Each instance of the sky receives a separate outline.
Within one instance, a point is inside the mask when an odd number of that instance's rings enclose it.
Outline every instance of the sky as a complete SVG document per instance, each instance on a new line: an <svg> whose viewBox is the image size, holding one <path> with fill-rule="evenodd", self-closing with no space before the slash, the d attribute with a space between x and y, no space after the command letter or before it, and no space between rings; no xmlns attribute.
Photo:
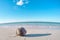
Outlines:
<svg viewBox="0 0 60 40"><path fill-rule="evenodd" d="M40 21L53 22L60 22L60 0L0 0L0 23L13 22L17 22L30 21Z"/></svg>

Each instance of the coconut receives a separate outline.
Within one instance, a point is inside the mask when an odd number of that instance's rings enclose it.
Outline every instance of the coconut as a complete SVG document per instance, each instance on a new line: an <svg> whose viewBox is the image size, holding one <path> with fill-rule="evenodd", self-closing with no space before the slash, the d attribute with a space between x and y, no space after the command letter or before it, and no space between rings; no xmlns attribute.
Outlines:
<svg viewBox="0 0 60 40"><path fill-rule="evenodd" d="M25 36L26 34L26 29L22 27L20 29L19 27L16 31L16 35L19 36Z"/></svg>

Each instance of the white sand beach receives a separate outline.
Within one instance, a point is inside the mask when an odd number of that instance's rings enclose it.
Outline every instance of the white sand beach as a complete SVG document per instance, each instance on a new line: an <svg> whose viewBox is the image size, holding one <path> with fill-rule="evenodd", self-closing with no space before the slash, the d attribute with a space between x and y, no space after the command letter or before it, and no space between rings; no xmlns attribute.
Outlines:
<svg viewBox="0 0 60 40"><path fill-rule="evenodd" d="M32 29L28 28L25 27L27 31L27 32L26 36L22 37L18 36L16 36L16 29L18 28L12 27L8 28L10 27L6 28L0 27L0 40L60 40L60 30L56 30L46 29L38 29L30 28Z"/></svg>

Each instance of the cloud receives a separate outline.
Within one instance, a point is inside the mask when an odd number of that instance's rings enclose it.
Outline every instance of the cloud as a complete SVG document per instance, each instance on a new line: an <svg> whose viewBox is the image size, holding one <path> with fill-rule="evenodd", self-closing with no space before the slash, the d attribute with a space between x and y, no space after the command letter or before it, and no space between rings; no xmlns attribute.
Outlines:
<svg viewBox="0 0 60 40"><path fill-rule="evenodd" d="M25 3L21 0L16 3L16 4L21 6Z"/></svg>
<svg viewBox="0 0 60 40"><path fill-rule="evenodd" d="M21 6L25 4L28 4L30 2L27 0L20 0L15 4Z"/></svg>

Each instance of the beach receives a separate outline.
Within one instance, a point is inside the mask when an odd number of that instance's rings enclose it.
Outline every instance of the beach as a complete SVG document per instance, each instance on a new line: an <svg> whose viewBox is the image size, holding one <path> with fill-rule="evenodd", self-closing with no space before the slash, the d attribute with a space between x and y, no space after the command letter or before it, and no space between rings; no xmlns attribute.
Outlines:
<svg viewBox="0 0 60 40"><path fill-rule="evenodd" d="M19 27L0 27L0 40L60 40L60 30L56 29L51 29L53 30L49 29L39 29L26 27L24 28L28 31L27 32L26 36L22 37L20 36L16 36L16 29Z"/></svg>

